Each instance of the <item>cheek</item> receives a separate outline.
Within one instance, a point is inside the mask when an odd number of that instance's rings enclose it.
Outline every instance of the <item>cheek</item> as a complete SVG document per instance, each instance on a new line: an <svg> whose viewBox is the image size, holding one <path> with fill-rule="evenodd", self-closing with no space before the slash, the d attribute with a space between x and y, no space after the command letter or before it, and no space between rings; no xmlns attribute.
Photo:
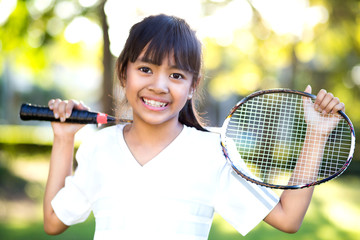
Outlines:
<svg viewBox="0 0 360 240"><path fill-rule="evenodd" d="M124 88L126 92L130 91L134 91L132 90L136 89L136 81L134 81L131 74L128 74L128 76L126 80L124 80L123 85L124 83Z"/></svg>
<svg viewBox="0 0 360 240"><path fill-rule="evenodd" d="M184 86L184 87L178 90L177 93L177 97L178 95L179 99L181 99L184 104L186 103L191 93L192 89L190 86Z"/></svg>
<svg viewBox="0 0 360 240"><path fill-rule="evenodd" d="M133 98L135 94L136 95L134 91L135 87L134 87L132 82L130 81L126 81L126 82L124 86L124 90L125 96L128 100L131 100L132 96Z"/></svg>

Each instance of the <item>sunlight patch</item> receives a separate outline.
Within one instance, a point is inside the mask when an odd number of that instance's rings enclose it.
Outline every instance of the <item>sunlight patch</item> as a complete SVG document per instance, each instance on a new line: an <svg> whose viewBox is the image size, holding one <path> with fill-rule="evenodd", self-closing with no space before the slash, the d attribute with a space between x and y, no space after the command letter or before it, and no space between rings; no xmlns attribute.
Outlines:
<svg viewBox="0 0 360 240"><path fill-rule="evenodd" d="M323 215L338 228L349 232L356 233L360 233L359 225L360 211L360 206L354 202L357 196L354 196L354 192L347 189L347 184L355 184L355 182L349 181L352 179L345 179L345 181L341 181L337 180L330 183L332 184L326 184L319 187L315 190L316 194L316 198L321 201L321 210ZM348 201L353 199L354 201Z"/></svg>
<svg viewBox="0 0 360 240"><path fill-rule="evenodd" d="M217 227L221 232L229 234L236 233L238 233L232 226L223 219L220 215L215 213L214 216L214 223L216 223Z"/></svg>

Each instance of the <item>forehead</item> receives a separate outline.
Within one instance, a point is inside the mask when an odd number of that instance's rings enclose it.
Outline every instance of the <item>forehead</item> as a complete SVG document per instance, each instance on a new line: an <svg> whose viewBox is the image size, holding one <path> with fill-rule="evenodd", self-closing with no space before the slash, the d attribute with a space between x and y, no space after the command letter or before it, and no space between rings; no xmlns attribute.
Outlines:
<svg viewBox="0 0 360 240"><path fill-rule="evenodd" d="M177 61L175 61L175 56L173 51L171 51L167 54L164 54L163 53L161 61L159 57L152 57L152 55L148 54L147 53L147 49L145 48L140 54L136 61L144 62L160 66L161 65L166 64L171 67L174 68L182 69L183 70L188 70L186 69L181 67L181 65L177 64Z"/></svg>

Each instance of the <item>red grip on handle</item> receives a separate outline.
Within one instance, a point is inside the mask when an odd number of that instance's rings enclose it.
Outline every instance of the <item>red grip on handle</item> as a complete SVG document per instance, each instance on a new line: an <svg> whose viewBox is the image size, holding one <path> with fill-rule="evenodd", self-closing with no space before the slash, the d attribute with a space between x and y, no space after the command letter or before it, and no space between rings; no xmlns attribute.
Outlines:
<svg viewBox="0 0 360 240"><path fill-rule="evenodd" d="M107 114L103 113L98 113L97 118L97 123L100 124L106 124L107 122Z"/></svg>

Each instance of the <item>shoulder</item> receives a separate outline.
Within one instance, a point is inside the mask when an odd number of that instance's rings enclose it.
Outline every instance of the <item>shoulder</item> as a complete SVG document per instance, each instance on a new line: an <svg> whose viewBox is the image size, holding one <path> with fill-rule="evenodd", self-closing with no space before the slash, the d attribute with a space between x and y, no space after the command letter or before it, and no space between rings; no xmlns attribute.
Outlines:
<svg viewBox="0 0 360 240"><path fill-rule="evenodd" d="M200 143L209 144L219 144L220 142L220 134L214 131L210 131L208 132L197 130L197 129L192 127L184 126L184 130L186 131L186 134L190 141L197 141L198 144ZM199 140L202 142L198 142Z"/></svg>
<svg viewBox="0 0 360 240"><path fill-rule="evenodd" d="M123 129L124 125L115 125L111 126L103 128L95 133L95 137L107 137L116 135L118 131Z"/></svg>
<svg viewBox="0 0 360 240"><path fill-rule="evenodd" d="M91 154L98 150L99 149L104 149L104 147L108 147L116 143L118 136L119 131L122 131L123 126L118 125L114 125L114 126L107 127L89 134L85 137L80 146L77 153L77 156L81 155L85 155Z"/></svg>
<svg viewBox="0 0 360 240"><path fill-rule="evenodd" d="M198 130L194 128L185 126L186 135L185 133L186 148L190 150L191 152L200 154L204 157L201 158L208 158L217 159L221 158L222 162L223 160L223 153L222 151L220 134L216 132L206 132Z"/></svg>
<svg viewBox="0 0 360 240"><path fill-rule="evenodd" d="M117 137L119 131L122 131L123 127L122 125L116 125L112 126L106 127L96 131L85 139L84 144L90 142L94 142L97 144L98 144L106 140L110 140Z"/></svg>

